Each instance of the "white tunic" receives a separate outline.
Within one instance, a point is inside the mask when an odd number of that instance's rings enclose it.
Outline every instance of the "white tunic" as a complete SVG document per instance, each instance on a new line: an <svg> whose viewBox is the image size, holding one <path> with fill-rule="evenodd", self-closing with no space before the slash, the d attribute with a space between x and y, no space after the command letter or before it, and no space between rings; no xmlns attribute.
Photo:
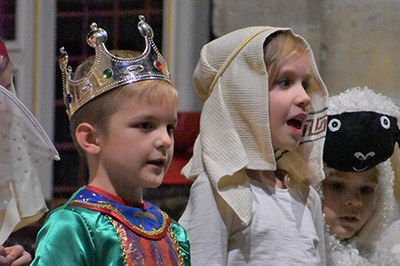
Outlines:
<svg viewBox="0 0 400 266"><path fill-rule="evenodd" d="M252 208L252 219L250 225L246 227L242 225L240 220L222 199L213 194L207 176L203 173L196 180L192 186L190 199L187 207L179 222L185 227L189 235L191 246L191 259L192 265L325 265L322 216L319 197L312 188L305 203L296 192L281 189L277 190L263 185L256 181L251 180L250 184L253 197Z"/></svg>

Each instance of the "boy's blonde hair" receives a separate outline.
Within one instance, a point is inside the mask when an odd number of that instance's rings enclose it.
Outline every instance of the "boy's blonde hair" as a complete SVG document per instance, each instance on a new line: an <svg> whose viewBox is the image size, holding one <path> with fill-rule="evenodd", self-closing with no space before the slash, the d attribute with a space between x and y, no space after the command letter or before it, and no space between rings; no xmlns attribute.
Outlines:
<svg viewBox="0 0 400 266"><path fill-rule="evenodd" d="M178 98L176 89L172 84L164 80L145 80L125 85L118 87L99 96L91 100L76 111L70 119L70 133L76 148L82 157L86 158L85 153L77 142L75 134L76 128L83 123L88 123L95 127L98 132L107 136L107 126L110 118L128 99L132 99L134 97L139 101L145 101L154 105L165 103L171 106L177 110L178 106ZM92 55L79 65L74 75L74 79L78 79L86 75L91 68L95 59ZM115 50L110 52L119 57L134 57L138 55L138 52L126 50Z"/></svg>

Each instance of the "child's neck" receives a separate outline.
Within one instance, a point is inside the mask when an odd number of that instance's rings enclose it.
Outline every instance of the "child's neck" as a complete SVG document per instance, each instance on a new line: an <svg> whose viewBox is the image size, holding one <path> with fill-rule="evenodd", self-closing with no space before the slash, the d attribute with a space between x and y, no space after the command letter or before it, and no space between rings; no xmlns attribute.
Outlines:
<svg viewBox="0 0 400 266"><path fill-rule="evenodd" d="M136 191L131 190L127 191L119 191L110 183L101 182L101 180L97 179L92 180L94 181L89 182L88 186L93 186L105 191L110 194L115 196L119 198L127 204L125 205L136 206L143 204L143 190L139 189Z"/></svg>
<svg viewBox="0 0 400 266"><path fill-rule="evenodd" d="M139 203L133 202L129 202L125 200L114 194L112 194L98 187L90 185L87 185L86 188L87 189L94 192L99 194L113 201L126 206L133 207L138 207L144 209L146 208L146 206L145 202Z"/></svg>
<svg viewBox="0 0 400 266"><path fill-rule="evenodd" d="M265 185L279 189L286 189L287 187L285 183L285 178L281 171L269 171L249 170L250 169L246 170L248 176L253 179Z"/></svg>

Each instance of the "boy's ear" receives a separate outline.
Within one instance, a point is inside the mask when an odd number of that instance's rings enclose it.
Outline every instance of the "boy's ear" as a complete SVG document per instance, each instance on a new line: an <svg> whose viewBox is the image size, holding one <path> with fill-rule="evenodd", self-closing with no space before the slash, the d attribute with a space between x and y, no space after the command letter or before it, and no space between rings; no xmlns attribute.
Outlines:
<svg viewBox="0 0 400 266"><path fill-rule="evenodd" d="M86 153L90 154L95 155L99 153L101 149L99 143L99 136L98 132L95 127L88 123L82 123L77 126L75 133L76 140L80 146Z"/></svg>

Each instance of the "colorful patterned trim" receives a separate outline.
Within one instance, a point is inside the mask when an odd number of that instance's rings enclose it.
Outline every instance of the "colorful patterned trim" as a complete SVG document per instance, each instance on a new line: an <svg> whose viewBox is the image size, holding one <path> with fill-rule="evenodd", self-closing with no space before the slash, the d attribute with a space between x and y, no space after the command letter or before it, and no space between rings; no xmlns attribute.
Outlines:
<svg viewBox="0 0 400 266"><path fill-rule="evenodd" d="M110 216L127 226L131 230L143 237L155 240L160 239L166 235L171 220L167 214L154 205L146 201L145 208L139 207L133 207L124 205L101 194L99 190L94 191L86 188L80 191L69 204L101 212Z"/></svg>
<svg viewBox="0 0 400 266"><path fill-rule="evenodd" d="M180 249L179 244L175 236L170 228L168 230L169 237L170 236L174 243L177 254L178 254L180 265L185 265L184 263L184 259Z"/></svg>
<svg viewBox="0 0 400 266"><path fill-rule="evenodd" d="M170 231L161 239L155 240L144 238L136 234L123 224L109 216L107 216L114 228L119 239L124 261L124 265L136 265L141 266L148 265L161 266L184 265L182 256L180 254L178 246L177 248L177 243Z"/></svg>
<svg viewBox="0 0 400 266"><path fill-rule="evenodd" d="M120 244L123 255L124 261L124 265L134 265L132 260L131 262L127 256L126 250L130 250L131 246L131 245L127 239L126 231L123 229L121 224L116 222L114 219L109 216L107 216L107 217L115 229L116 231L116 233L120 241Z"/></svg>

